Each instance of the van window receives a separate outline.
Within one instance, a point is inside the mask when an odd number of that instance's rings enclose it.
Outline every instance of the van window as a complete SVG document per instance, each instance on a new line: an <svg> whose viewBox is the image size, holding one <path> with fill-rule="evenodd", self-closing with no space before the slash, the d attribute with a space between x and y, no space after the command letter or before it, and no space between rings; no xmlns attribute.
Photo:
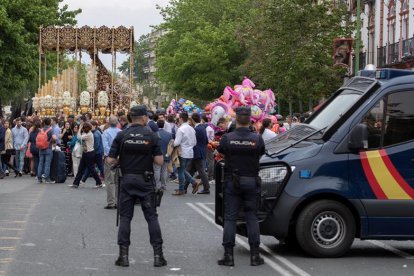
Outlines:
<svg viewBox="0 0 414 276"><path fill-rule="evenodd" d="M322 129L331 125L336 122L339 118L343 116L343 114L361 98L361 93L355 92L351 90L345 90L339 95L314 118L310 121L309 125L317 129Z"/></svg>
<svg viewBox="0 0 414 276"><path fill-rule="evenodd" d="M406 91L394 93L389 95L387 101L386 109L384 141L384 146L389 146L412 140L414 140L414 91Z"/></svg>
<svg viewBox="0 0 414 276"><path fill-rule="evenodd" d="M382 136L383 125L384 109L385 104L384 100L381 100L365 115L361 123L366 124L368 131L368 149L373 149L380 148L382 144L381 140Z"/></svg>
<svg viewBox="0 0 414 276"><path fill-rule="evenodd" d="M373 149L390 146L412 140L414 140L414 91L405 91L391 94L379 101L364 117L361 122L362 123L367 125L368 133L368 149Z"/></svg>

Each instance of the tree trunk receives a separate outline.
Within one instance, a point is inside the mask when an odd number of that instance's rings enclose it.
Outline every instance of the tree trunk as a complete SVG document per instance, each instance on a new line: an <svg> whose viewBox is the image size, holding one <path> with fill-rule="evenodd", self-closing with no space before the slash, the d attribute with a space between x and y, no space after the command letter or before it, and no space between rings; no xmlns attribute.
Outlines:
<svg viewBox="0 0 414 276"><path fill-rule="evenodd" d="M303 111L303 103L301 99L299 101L299 111L302 115Z"/></svg>

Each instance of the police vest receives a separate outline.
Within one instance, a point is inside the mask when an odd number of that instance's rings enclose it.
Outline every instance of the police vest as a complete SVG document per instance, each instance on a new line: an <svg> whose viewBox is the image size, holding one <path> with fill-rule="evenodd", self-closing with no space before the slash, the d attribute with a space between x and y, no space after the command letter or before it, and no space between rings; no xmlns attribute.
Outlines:
<svg viewBox="0 0 414 276"><path fill-rule="evenodd" d="M128 129L124 135L121 141L120 159L122 172L125 174L141 174L147 171L153 171L153 157L152 152L154 144L153 133L144 127L140 126L133 126Z"/></svg>
<svg viewBox="0 0 414 276"><path fill-rule="evenodd" d="M227 143L226 147L225 160L226 174L230 174L236 172L241 176L250 176L254 177L258 175L259 170L260 150L259 151L260 136L254 133L250 133L247 135L242 135L236 131L227 134Z"/></svg>

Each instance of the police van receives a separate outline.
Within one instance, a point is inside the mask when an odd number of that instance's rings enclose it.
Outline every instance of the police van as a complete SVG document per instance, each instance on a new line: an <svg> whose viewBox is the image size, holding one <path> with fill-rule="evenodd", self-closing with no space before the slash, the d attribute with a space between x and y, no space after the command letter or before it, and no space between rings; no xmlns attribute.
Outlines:
<svg viewBox="0 0 414 276"><path fill-rule="evenodd" d="M296 243L307 253L316 257L339 257L348 251L355 238L384 240L388 239L399 240L414 240L414 72L405 70L383 69L371 72L362 70L362 75L373 75L373 78L360 76L352 78L321 106L304 124L300 124L266 143L266 155L262 157L260 174L262 183L258 214L261 234L275 237L281 241ZM223 189L224 178L223 171L224 163L218 163L216 171L216 223L223 226ZM240 209L240 218L237 225L239 234L246 235L246 226Z"/></svg>

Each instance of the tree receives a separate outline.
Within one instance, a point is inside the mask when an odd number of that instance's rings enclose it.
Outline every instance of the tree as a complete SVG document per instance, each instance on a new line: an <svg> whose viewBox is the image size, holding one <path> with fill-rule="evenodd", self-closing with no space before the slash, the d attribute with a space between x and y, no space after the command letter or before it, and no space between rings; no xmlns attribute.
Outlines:
<svg viewBox="0 0 414 276"><path fill-rule="evenodd" d="M159 27L168 32L157 43L156 57L157 79L165 83L173 90L183 96L204 99L211 99L220 95L224 87L240 81L241 75L239 68L245 58L245 50L239 38L240 34L249 18L252 9L251 0L172 0L169 6L160 10L165 22Z"/></svg>
<svg viewBox="0 0 414 276"><path fill-rule="evenodd" d="M149 52L148 39L149 35L142 35L134 44L134 72L133 76L136 83L143 83L148 78L148 74L145 70L148 66L148 59L144 55ZM130 72L130 58L129 58L123 62L119 68L118 67L119 71L129 76Z"/></svg>
<svg viewBox="0 0 414 276"><path fill-rule="evenodd" d="M344 5L333 6L332 1L285 0L267 0L259 2L256 18L247 32L246 43L249 52L249 56L244 65L246 71L250 73L261 86L274 88L279 100L283 99L289 103L289 113L292 114L292 103L298 100L300 112L304 111L301 103L322 98L337 89L341 84L343 72L338 73L338 68L333 67L332 50L334 38L343 37L350 37L354 26L349 21L349 16Z"/></svg>
<svg viewBox="0 0 414 276"><path fill-rule="evenodd" d="M70 11L66 5L59 9L59 5L63 0L0 0L0 98L4 100L8 100L28 89L32 89L37 86L38 62L38 41L39 27L42 25L63 25L67 24L72 25L76 24L75 16L81 12L81 10Z"/></svg>

